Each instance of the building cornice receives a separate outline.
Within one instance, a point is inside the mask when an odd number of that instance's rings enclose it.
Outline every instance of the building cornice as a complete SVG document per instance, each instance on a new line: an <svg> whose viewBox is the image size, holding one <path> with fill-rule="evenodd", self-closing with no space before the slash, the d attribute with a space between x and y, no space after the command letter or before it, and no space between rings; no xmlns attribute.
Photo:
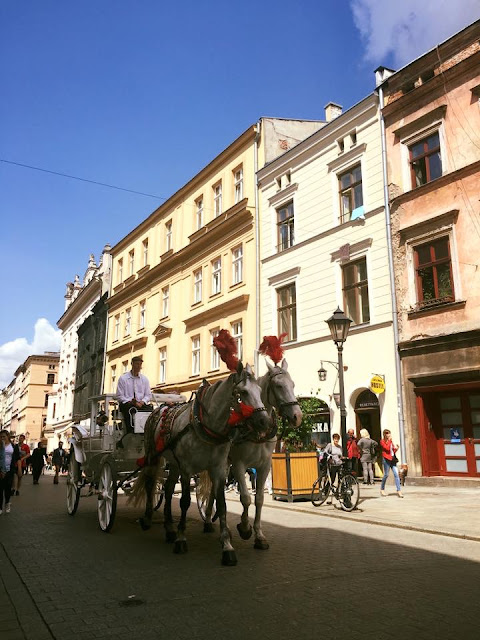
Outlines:
<svg viewBox="0 0 480 640"><path fill-rule="evenodd" d="M109 359L114 359L119 357L125 354L136 351L145 347L147 343L147 336L141 337L118 346L117 346L107 350L107 355Z"/></svg>
<svg viewBox="0 0 480 640"><path fill-rule="evenodd" d="M226 301L211 308L183 320L186 330L188 331L199 326L202 326L215 319L244 309L248 306L249 294L243 294L232 299Z"/></svg>
<svg viewBox="0 0 480 640"><path fill-rule="evenodd" d="M101 293L102 285L101 281L94 277L82 290L73 302L69 306L57 322L57 327L63 331L75 321L81 314L95 299Z"/></svg>
<svg viewBox="0 0 480 640"><path fill-rule="evenodd" d="M111 255L114 256L121 251L131 243L140 235L146 232L152 225L154 220L168 214L186 199L190 193L194 192L206 182L212 174L217 172L234 157L239 154L243 147L253 143L256 133L256 125L251 125L235 140L189 181L161 205L111 249Z"/></svg>
<svg viewBox="0 0 480 640"><path fill-rule="evenodd" d="M401 341L398 345L398 349L401 357L411 356L443 351L447 349L450 350L453 348L459 349L464 348L468 349L476 346L480 346L480 329L474 329L474 330L462 332L436 335L415 339Z"/></svg>

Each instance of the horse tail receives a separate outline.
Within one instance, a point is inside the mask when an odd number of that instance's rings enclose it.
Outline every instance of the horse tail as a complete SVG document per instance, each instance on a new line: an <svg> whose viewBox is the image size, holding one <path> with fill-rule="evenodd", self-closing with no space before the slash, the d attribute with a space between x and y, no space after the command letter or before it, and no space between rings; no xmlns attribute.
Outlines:
<svg viewBox="0 0 480 640"><path fill-rule="evenodd" d="M202 471L199 475L197 485L197 493L199 498L204 501L208 500L212 490L212 483L208 471Z"/></svg>

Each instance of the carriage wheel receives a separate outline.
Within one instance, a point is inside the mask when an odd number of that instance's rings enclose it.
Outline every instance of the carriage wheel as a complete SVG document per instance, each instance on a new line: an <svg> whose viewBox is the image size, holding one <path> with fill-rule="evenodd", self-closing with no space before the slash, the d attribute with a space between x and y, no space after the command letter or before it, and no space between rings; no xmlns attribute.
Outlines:
<svg viewBox="0 0 480 640"><path fill-rule="evenodd" d="M206 521L206 511L208 504L208 498L202 497L199 490L198 479L197 475L194 477L195 483L195 489L197 505L199 512L201 517L204 522Z"/></svg>
<svg viewBox="0 0 480 640"><path fill-rule="evenodd" d="M103 463L100 472L98 491L98 500L97 507L98 519L100 527L104 532L109 532L113 525L116 513L117 497L117 475L112 461L108 459Z"/></svg>
<svg viewBox="0 0 480 640"><path fill-rule="evenodd" d="M157 481L156 485L153 499L154 509L156 511L159 509L162 504L164 497L164 483L162 482Z"/></svg>
<svg viewBox="0 0 480 640"><path fill-rule="evenodd" d="M67 481L67 513L72 516L76 513L78 507L80 496L80 466L76 459L73 451L72 451L69 462Z"/></svg>

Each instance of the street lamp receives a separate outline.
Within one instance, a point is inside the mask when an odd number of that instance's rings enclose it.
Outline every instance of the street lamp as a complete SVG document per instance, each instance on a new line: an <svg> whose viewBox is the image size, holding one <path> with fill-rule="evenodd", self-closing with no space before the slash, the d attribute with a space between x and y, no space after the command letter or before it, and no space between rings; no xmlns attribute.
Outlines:
<svg viewBox="0 0 480 640"><path fill-rule="evenodd" d="M340 427L342 443L343 456L347 458L346 414L344 384L343 351L343 343L346 341L350 325L353 321L345 315L342 310L338 307L331 317L325 322L328 324L332 338L337 347L338 353L338 366L340 397Z"/></svg>

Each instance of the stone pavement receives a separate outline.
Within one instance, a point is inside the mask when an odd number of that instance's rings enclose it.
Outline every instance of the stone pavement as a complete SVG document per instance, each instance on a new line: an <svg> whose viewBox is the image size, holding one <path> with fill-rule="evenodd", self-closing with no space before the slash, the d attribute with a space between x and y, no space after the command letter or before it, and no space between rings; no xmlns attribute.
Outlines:
<svg viewBox="0 0 480 640"><path fill-rule="evenodd" d="M238 557L237 567L221 567L218 534L204 535L194 501L189 513L187 534L190 553L178 557L163 541L162 515L158 514L151 531L142 533L136 521L140 511L126 505L124 496L120 496L116 521L110 534L101 533L96 523L96 498L81 498L78 513L70 518L65 511L65 478L55 487L50 476L43 476L39 486L32 486L30 475L23 483L21 497L12 499L12 513L0 516L0 640L115 638L119 640L205 640L220 634L223 640L307 640L322 636L335 640L400 639L431 640L472 640L478 636L478 613L480 545L477 540L450 536L473 533L479 493L449 489L449 493L406 487L404 501L393 495L379 499L376 487L362 493L361 512L350 514L338 511L334 505L315 508L308 503L283 504L266 497L263 522L271 547L267 552L253 550L253 541L240 541L234 526L242 509L237 496L228 493L229 520ZM422 511L438 530L434 535L403 527L422 525ZM178 502L175 498L174 511L178 515Z"/></svg>

